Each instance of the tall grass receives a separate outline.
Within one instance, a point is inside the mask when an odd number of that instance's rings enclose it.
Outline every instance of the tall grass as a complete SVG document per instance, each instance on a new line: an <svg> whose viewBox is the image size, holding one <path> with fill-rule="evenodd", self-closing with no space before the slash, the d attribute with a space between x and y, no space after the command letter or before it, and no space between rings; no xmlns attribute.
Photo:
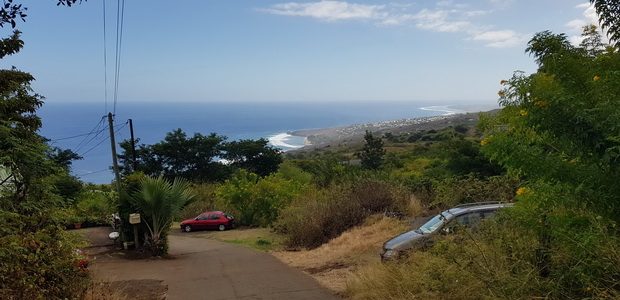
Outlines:
<svg viewBox="0 0 620 300"><path fill-rule="evenodd" d="M543 224L528 222L530 216L517 211L501 214L498 218L484 222L479 231L464 230L457 235L443 237L427 252L412 252L404 261L386 264L374 264L359 270L350 280L347 292L352 299L620 299L620 243L617 235L612 234L614 229L596 225L596 216L588 228L584 226L582 231L566 231L567 228L575 228L573 224L567 226L553 221ZM551 238L546 252L548 263L546 271L541 268L541 249L543 249L538 231L540 226L547 226Z"/></svg>

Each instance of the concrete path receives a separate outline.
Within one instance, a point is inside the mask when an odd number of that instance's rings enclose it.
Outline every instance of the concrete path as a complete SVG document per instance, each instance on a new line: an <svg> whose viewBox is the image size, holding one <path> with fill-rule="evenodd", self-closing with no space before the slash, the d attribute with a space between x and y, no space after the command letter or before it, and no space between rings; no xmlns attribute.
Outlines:
<svg viewBox="0 0 620 300"><path fill-rule="evenodd" d="M170 247L169 252L172 258L166 259L133 260L107 255L98 255L94 260L91 269L95 281L114 281L144 279L163 280L168 286L168 299L207 299L211 300L222 299L338 299L327 290L319 285L314 279L298 270L289 267L270 255L243 247L194 236L191 234L169 235Z"/></svg>

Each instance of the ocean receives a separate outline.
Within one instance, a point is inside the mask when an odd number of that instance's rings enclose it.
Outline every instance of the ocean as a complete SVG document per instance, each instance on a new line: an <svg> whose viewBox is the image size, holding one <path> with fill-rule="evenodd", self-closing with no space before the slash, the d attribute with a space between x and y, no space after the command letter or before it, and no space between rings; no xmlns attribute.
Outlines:
<svg viewBox="0 0 620 300"><path fill-rule="evenodd" d="M157 103L118 103L115 118L117 143L130 136L126 122L130 117L133 121L135 137L140 139L140 143L151 144L162 140L168 132L181 127L189 136L197 132L204 134L215 133L226 136L230 140L268 138L271 145L286 151L303 146L304 138L290 135L288 132L301 129L324 128L397 119L431 116L482 110L479 106L465 106L435 105L431 103L409 102L384 102L292 103L183 103L179 102ZM106 112L103 103L55 103L49 100L39 111L43 124L41 134L52 141L52 145L67 149L71 149L83 156L82 160L74 162L72 172L84 181L95 183L108 183L114 178L109 168L111 164L111 149L106 128L107 121L99 123ZM80 136L94 130L98 135Z"/></svg>

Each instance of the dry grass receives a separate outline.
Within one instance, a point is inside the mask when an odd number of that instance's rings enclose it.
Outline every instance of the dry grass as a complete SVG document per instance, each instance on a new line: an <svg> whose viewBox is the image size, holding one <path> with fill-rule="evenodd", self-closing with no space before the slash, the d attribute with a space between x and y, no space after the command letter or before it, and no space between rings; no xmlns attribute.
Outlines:
<svg viewBox="0 0 620 300"><path fill-rule="evenodd" d="M414 216L416 217L426 215L427 211L426 207L422 204L422 201L418 198L414 196L416 195L411 194L409 203L407 208L410 216Z"/></svg>
<svg viewBox="0 0 620 300"><path fill-rule="evenodd" d="M340 294L345 293L347 281L351 276L353 271L362 266L379 261L379 254L382 244L391 237L408 229L406 222L381 216L372 216L362 225L349 230L316 249L290 252L283 251L273 253L277 258L291 266L302 269L310 274L323 285Z"/></svg>

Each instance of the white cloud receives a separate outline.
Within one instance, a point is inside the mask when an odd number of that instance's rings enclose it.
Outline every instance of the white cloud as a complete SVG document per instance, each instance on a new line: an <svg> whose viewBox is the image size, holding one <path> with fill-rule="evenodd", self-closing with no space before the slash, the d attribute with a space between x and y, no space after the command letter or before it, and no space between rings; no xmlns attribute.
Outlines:
<svg viewBox="0 0 620 300"><path fill-rule="evenodd" d="M415 15L413 15L411 19L416 21L416 25L418 28L435 31L442 32L460 32L464 31L472 25L466 21L461 21L451 20L449 17L449 12L445 10L432 10L424 9Z"/></svg>
<svg viewBox="0 0 620 300"><path fill-rule="evenodd" d="M310 17L328 21L347 20L356 19L360 20L365 19L384 19L387 15L384 5L373 5L357 4L340 1L319 1L321 2L301 3L292 2L273 5L271 8L265 9L263 11L274 14L280 15Z"/></svg>
<svg viewBox="0 0 620 300"><path fill-rule="evenodd" d="M382 5L359 4L343 1L323 0L312 2L292 2L276 4L268 8L259 9L263 12L277 15L307 17L330 22L355 20L360 21L369 21L382 26L396 26L409 24L423 30L452 33L464 33L472 40L484 42L486 46L497 48L510 47L518 45L523 41L523 35L511 30L501 30L491 31L483 29L484 27L473 23L474 18L492 13L492 10L469 9L469 5L456 3L452 0L437 1L434 9L422 9L414 12L414 4L393 3ZM495 5L504 5L513 1L511 0L488 0Z"/></svg>
<svg viewBox="0 0 620 300"><path fill-rule="evenodd" d="M527 39L526 35L520 34L514 31L510 30L499 30L495 31L484 31L472 34L472 38L473 40L485 42L487 46L497 48L503 48L516 46L521 44Z"/></svg>

